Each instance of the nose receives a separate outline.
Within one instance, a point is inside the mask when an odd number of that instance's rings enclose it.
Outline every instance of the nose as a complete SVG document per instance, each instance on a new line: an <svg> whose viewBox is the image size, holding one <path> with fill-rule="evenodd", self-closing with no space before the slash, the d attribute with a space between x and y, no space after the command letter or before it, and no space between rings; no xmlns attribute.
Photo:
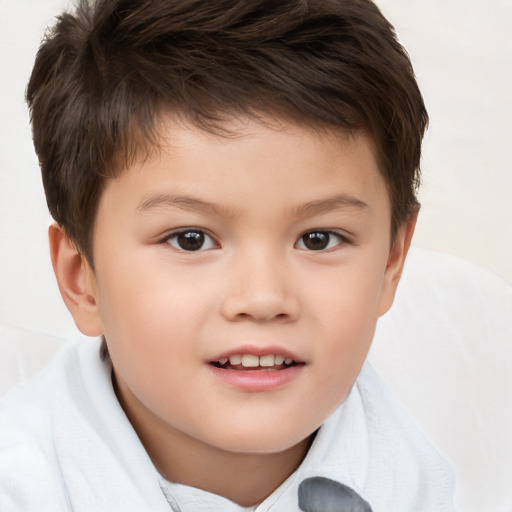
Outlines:
<svg viewBox="0 0 512 512"><path fill-rule="evenodd" d="M234 321L250 320L258 322L268 322L272 321L289 322L296 320L299 314L300 304L296 284L285 259L262 251L258 251L242 257L231 263L226 291L221 304L221 313L227 320Z"/></svg>

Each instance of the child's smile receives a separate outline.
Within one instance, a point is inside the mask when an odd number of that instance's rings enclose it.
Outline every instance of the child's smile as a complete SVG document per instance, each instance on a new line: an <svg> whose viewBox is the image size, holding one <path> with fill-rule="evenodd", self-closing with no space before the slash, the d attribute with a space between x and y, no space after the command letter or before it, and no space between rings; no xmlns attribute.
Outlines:
<svg viewBox="0 0 512 512"><path fill-rule="evenodd" d="M124 171L120 177L108 182L102 194L94 228L94 271L89 269L88 287L95 304L97 333L105 333L114 368L118 397L156 465L167 476L204 487L193 461L200 457L205 468L212 452L227 458L241 454L287 454L291 461L288 473L302 460L309 437L348 394L367 355L377 319L391 304L412 227L400 230L395 246L390 251L390 207L387 188L377 166L369 140L362 135L350 136L313 130L293 124L266 126L250 121L232 127L237 137L223 138L168 121L160 152ZM179 462L179 475L173 472Z"/></svg>
<svg viewBox="0 0 512 512"><path fill-rule="evenodd" d="M294 354L283 348L276 346L261 347L257 346L251 346L241 347L216 357L209 363L219 379L223 379L227 384L249 392L268 391L281 387L300 375L302 368L306 363Z"/></svg>

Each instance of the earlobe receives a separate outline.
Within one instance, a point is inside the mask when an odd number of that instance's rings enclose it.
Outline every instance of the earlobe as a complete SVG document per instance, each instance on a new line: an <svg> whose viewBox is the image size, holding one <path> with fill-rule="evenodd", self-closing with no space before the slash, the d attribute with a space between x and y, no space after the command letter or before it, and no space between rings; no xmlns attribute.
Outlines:
<svg viewBox="0 0 512 512"><path fill-rule="evenodd" d="M389 310L393 302L397 287L401 277L407 254L409 250L417 221L417 212L405 224L401 226L397 233L393 244L390 250L389 256L386 267L379 309L379 316L381 316Z"/></svg>
<svg viewBox="0 0 512 512"><path fill-rule="evenodd" d="M104 334L97 304L97 293L94 273L86 259L75 247L63 229L56 224L52 224L49 229L49 241L52 265L62 297L78 328L82 333L88 336L97 336Z"/></svg>

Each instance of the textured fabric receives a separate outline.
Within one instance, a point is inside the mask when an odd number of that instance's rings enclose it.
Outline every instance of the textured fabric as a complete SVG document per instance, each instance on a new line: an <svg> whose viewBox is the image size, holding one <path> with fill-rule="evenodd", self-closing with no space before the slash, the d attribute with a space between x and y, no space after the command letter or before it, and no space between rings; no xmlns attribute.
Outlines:
<svg viewBox="0 0 512 512"><path fill-rule="evenodd" d="M117 401L111 382L111 368L99 360L98 342L83 342L64 349L51 365L33 380L19 387L0 401L0 511L5 512L91 512L170 511L173 498L172 489L157 472ZM371 368L366 365L350 395L323 425L301 467L276 491L257 507L257 511L298 512L298 487L305 478L321 476L340 482L351 488L371 504L374 512L447 512L452 510L451 501L453 486L451 472L446 464L419 433L398 404L383 387ZM201 493L203 504L177 503L182 512L219 511L218 506L210 506L207 493ZM240 511L238 506L224 499L222 511Z"/></svg>
<svg viewBox="0 0 512 512"><path fill-rule="evenodd" d="M470 262L440 253L414 248L409 255L392 309L379 322L370 355L371 363L414 420L428 436L453 467L457 481L455 507L460 512L512 512L512 288L494 274Z"/></svg>

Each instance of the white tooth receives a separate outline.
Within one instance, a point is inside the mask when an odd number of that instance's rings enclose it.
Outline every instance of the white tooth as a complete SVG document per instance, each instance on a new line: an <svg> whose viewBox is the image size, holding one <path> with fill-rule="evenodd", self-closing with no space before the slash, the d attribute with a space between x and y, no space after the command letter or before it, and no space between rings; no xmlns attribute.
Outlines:
<svg viewBox="0 0 512 512"><path fill-rule="evenodd" d="M274 362L275 360L274 355L264 355L266 356L261 356L259 359L259 365L263 367L270 367L274 366Z"/></svg>
<svg viewBox="0 0 512 512"><path fill-rule="evenodd" d="M238 365L242 363L242 356L238 355L234 355L229 357L229 361L231 365Z"/></svg>
<svg viewBox="0 0 512 512"><path fill-rule="evenodd" d="M282 365L285 360L285 358L283 356L277 355L275 357L275 364L278 365Z"/></svg>
<svg viewBox="0 0 512 512"><path fill-rule="evenodd" d="M286 358L284 361L286 365L290 365L293 361L294 360L290 358Z"/></svg>
<svg viewBox="0 0 512 512"><path fill-rule="evenodd" d="M259 357L254 355L247 354L243 354L241 362L244 367L258 367L259 365Z"/></svg>
<svg viewBox="0 0 512 512"><path fill-rule="evenodd" d="M222 359L218 359L220 360L218 361L220 365L223 365L227 363L229 359L227 358L220 358Z"/></svg>

